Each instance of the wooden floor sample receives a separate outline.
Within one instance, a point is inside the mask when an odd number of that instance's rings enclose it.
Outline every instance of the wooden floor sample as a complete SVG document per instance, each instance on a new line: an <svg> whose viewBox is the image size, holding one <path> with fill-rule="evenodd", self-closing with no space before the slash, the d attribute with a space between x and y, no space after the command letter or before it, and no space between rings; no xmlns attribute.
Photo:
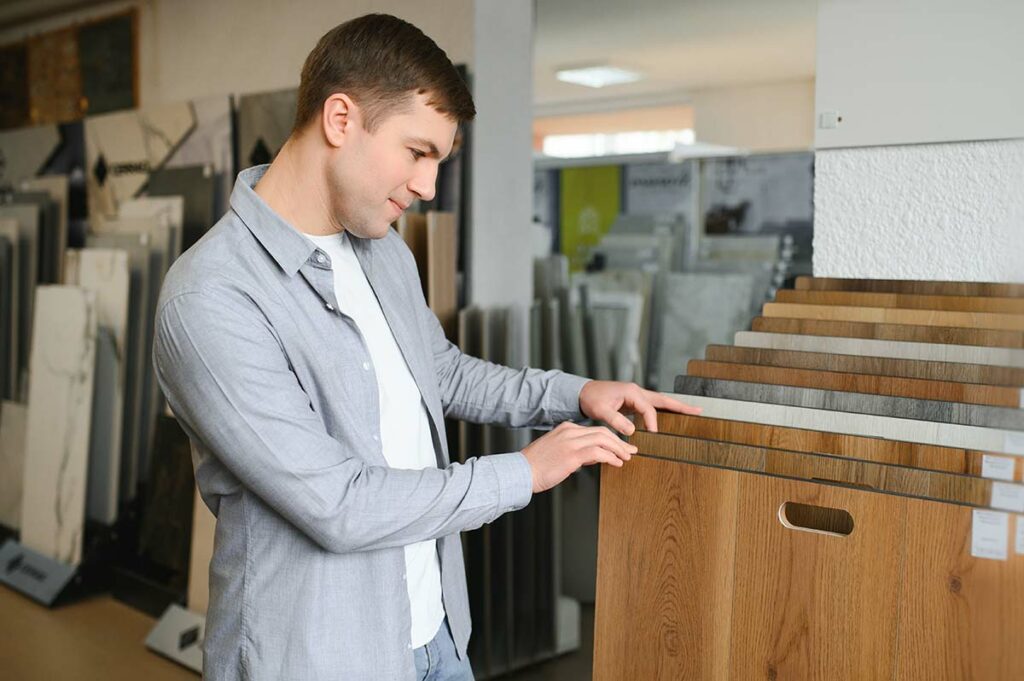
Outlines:
<svg viewBox="0 0 1024 681"><path fill-rule="evenodd" d="M777 292L774 302L785 303L882 308L925 309L948 311L981 312L1003 314L1024 314L1024 298L934 295L837 291L817 291L784 289Z"/></svg>
<svg viewBox="0 0 1024 681"><path fill-rule="evenodd" d="M986 456L993 456L981 451L838 433L705 417L658 412L658 428L661 433L802 452L815 453L887 464L981 477ZM1013 481L1024 481L1024 457L999 457L1002 464L1014 463Z"/></svg>
<svg viewBox="0 0 1024 681"><path fill-rule="evenodd" d="M729 681L728 654L733 575L737 478L736 472L688 466L638 457L620 470L602 470L593 681L619 681L623 679L717 681Z"/></svg>
<svg viewBox="0 0 1024 681"><path fill-rule="evenodd" d="M1018 368L966 363L931 361L823 352L808 352L763 348L717 345L708 345L705 351L705 359L711 361L851 373L908 378L935 381L945 381L1017 388L1024 387L1024 369Z"/></svg>
<svg viewBox="0 0 1024 681"><path fill-rule="evenodd" d="M53 609L47 609L6 588L0 588L0 677L19 681L120 681L197 681L198 675L145 649L143 641L155 624L155 620L107 596L95 597Z"/></svg>
<svg viewBox="0 0 1024 681"><path fill-rule="evenodd" d="M925 400L935 400L1018 409L1021 404L1021 389L944 381L786 367L764 366L756 363L746 364L700 360L690 360L685 371L690 375L710 378L741 381L910 398Z"/></svg>
<svg viewBox="0 0 1024 681"><path fill-rule="evenodd" d="M1001 508L1000 497L993 497L994 486L1007 484L981 478L830 456L647 432L636 431L629 442L638 447L639 454L695 464L727 468L733 470L776 475L796 480L823 481L888 493L986 508ZM1016 485L1019 494L1024 494L1024 487Z"/></svg>
<svg viewBox="0 0 1024 681"><path fill-rule="evenodd" d="M891 324L768 317L755 317L750 328L758 332L805 335L829 336L915 342L920 343L936 343L1024 349L1024 333L1013 331Z"/></svg>
<svg viewBox="0 0 1024 681"><path fill-rule="evenodd" d="M802 318L821 320L916 325L943 327L955 327L989 329L1015 331L1024 331L1024 315L1014 314L997 314L977 312L950 312L931 310L871 307L846 307L830 305L807 305L787 303L764 303L762 311L762 317Z"/></svg>
<svg viewBox="0 0 1024 681"><path fill-rule="evenodd" d="M736 346L782 350L918 360L951 363L967 363L1018 369L1024 368L1024 350L1004 347L987 347L946 343L913 342L867 338L852 338L821 335L801 335L748 331L735 333L734 342ZM781 320L764 320L776 322Z"/></svg>
<svg viewBox="0 0 1024 681"><path fill-rule="evenodd" d="M993 297L1011 297L1020 298L1024 297L1024 284L903 280L880 280L828 278L801 276L796 278L795 289L800 290L817 290L850 291L928 295L972 296Z"/></svg>

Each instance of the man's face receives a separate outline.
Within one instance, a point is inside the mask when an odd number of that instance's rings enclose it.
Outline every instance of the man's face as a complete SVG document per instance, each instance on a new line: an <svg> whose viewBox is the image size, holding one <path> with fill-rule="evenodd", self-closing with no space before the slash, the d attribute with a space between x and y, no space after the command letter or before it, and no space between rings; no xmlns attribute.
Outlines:
<svg viewBox="0 0 1024 681"><path fill-rule="evenodd" d="M451 151L457 128L456 123L427 104L425 95L414 95L411 106L384 118L372 133L364 130L359 112L350 120L344 143L337 150L328 167L328 188L334 217L351 233L361 238L383 238L391 225L415 198L428 201L434 197L438 165Z"/></svg>

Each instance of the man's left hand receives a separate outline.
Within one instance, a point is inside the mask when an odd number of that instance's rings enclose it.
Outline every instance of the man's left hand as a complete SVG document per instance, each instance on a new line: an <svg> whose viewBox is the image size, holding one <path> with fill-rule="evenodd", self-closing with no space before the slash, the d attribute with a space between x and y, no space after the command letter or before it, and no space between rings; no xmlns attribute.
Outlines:
<svg viewBox="0 0 1024 681"><path fill-rule="evenodd" d="M583 385L579 399L581 412L586 416L593 419L603 421L616 430L626 436L632 435L635 429L633 424L623 413L633 413L642 416L646 430L657 432L657 409L683 414L696 415L701 413L702 408L690 406L661 393L644 389L633 383L592 380Z"/></svg>

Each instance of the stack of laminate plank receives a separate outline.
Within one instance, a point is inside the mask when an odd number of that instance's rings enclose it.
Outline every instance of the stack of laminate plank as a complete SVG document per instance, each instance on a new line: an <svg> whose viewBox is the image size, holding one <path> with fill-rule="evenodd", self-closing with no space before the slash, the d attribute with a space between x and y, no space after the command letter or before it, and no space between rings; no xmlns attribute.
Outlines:
<svg viewBox="0 0 1024 681"><path fill-rule="evenodd" d="M1007 680L1024 679L1024 465L1024 285L799 278L795 290L781 291L732 346L708 346L703 360L691 360L674 387L681 400L704 408L700 417L660 413L657 433L639 429L631 439L641 454L621 469L605 469L602 476L594 669L594 679Z"/></svg>

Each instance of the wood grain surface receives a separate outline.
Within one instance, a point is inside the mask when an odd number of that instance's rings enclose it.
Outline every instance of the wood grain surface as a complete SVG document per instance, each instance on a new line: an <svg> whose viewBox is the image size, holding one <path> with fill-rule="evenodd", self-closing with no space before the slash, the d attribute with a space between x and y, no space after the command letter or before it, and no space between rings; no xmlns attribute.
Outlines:
<svg viewBox="0 0 1024 681"><path fill-rule="evenodd" d="M982 476L985 456L994 456L982 451L839 433L705 417L658 412L658 431L667 434L802 452L807 452L950 473ZM1002 462L1014 461L1014 481L1024 481L1024 457L999 457Z"/></svg>
<svg viewBox="0 0 1024 681"><path fill-rule="evenodd" d="M781 367L702 360L691 360L687 365L687 373L694 376L850 392L865 393L930 400L937 400L1020 409L1022 389L945 381L786 367Z"/></svg>
<svg viewBox="0 0 1024 681"><path fill-rule="evenodd" d="M687 376L680 376L676 378L675 391L680 393L836 411L850 413L869 414L1003 430L1024 430L1024 410L909 398L749 382Z"/></svg>
<svg viewBox="0 0 1024 681"><path fill-rule="evenodd" d="M905 359L820 352L811 352L719 345L708 345L705 351L705 358L710 361L805 369L896 377L1020 388L1024 385L1024 369L980 364Z"/></svg>
<svg viewBox="0 0 1024 681"><path fill-rule="evenodd" d="M815 290L850 291L931 295L1002 297L1024 298L1024 284L967 282L903 280L881 280L825 278L801 276L796 279L795 286L796 290Z"/></svg>
<svg viewBox="0 0 1024 681"><path fill-rule="evenodd" d="M755 317L751 324L752 331L786 334L864 338L925 343L936 343L1024 349L1024 333L1014 331L909 325L901 324L885 324L788 318Z"/></svg>
<svg viewBox="0 0 1024 681"><path fill-rule="evenodd" d="M694 438L643 431L636 431L629 441L639 449L638 453L687 463L728 468L732 470L772 474L792 479L833 483L878 491L992 509L992 486L1004 483L971 476L877 463L861 460Z"/></svg>
<svg viewBox="0 0 1024 681"><path fill-rule="evenodd" d="M873 323L890 323L912 325L990 329L1018 331L1024 330L1024 315L1012 314L999 314L980 312L951 312L923 309L910 309L875 307L857 307L826 305L810 305L790 303L764 303L761 316L770 317L795 318Z"/></svg>
<svg viewBox="0 0 1024 681"><path fill-rule="evenodd" d="M777 292L775 302L784 303L882 308L925 309L946 311L979 312L1005 314L1024 314L1024 298L905 294L838 291L819 291L784 289Z"/></svg>

